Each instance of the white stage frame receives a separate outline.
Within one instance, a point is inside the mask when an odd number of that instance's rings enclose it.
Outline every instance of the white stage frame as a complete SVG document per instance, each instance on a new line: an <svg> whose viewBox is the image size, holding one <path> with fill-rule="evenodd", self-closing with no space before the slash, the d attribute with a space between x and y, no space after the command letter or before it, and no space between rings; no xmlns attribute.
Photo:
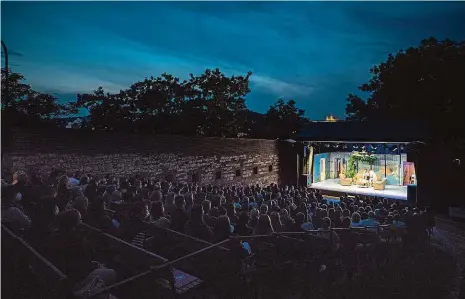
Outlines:
<svg viewBox="0 0 465 299"><path fill-rule="evenodd" d="M321 190L331 191L336 192L346 193L350 195L356 195L373 196L393 199L400 200L407 200L407 186L402 186L386 185L384 190L374 190L372 187L366 188L359 187L355 185L349 186L343 186L339 184L339 179L328 179L321 182L311 184L310 188Z"/></svg>

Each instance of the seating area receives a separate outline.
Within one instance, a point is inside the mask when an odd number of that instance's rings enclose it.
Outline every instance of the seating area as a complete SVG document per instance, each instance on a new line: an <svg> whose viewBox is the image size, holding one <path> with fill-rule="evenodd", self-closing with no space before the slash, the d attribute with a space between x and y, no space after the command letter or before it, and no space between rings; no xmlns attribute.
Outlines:
<svg viewBox="0 0 465 299"><path fill-rule="evenodd" d="M424 209L400 206L388 199L365 197L341 197L339 203L327 200L317 190L272 184L267 186L218 186L177 183L143 177L119 178L112 177L98 178L88 174L60 175L53 186L31 184L24 173L16 172L12 184L2 184L2 261L8 260L1 270L11 272L4 282L11 294L24 290L24 294L16 298L104 298L181 298L249 298L257 295L278 298L290 298L295 291L303 298L308 291L316 298L338 298L346 286L354 286L353 278L362 275L368 265L374 271L380 267L389 267L389 256L385 252L411 250L425 250L428 246L428 232L434 225L434 216ZM309 287L304 278L320 282ZM39 287L29 288L31 276ZM320 295L319 291L329 292L332 296ZM19 268L14 265L20 260L24 266ZM373 256L373 250L379 253Z"/></svg>

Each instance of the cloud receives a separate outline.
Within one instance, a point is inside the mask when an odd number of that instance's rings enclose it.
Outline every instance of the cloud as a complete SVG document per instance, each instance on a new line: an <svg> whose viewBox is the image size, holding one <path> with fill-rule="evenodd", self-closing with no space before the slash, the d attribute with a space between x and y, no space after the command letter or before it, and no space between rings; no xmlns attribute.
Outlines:
<svg viewBox="0 0 465 299"><path fill-rule="evenodd" d="M278 97L308 96L312 93L314 89L313 87L282 81L277 79L265 76L257 75L253 74L250 79L251 83L256 87L273 94Z"/></svg>

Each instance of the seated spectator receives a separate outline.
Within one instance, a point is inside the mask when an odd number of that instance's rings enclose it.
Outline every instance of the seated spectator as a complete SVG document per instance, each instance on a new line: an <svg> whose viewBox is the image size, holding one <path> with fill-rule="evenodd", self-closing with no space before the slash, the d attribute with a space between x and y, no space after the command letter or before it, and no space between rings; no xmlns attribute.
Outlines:
<svg viewBox="0 0 465 299"><path fill-rule="evenodd" d="M40 198L34 210L34 214L32 216L32 223L31 227L28 232L28 239L34 242L36 241L39 242L45 239L55 232L57 228L57 216L59 212L58 208L55 202L55 198L51 196L45 196L47 197Z"/></svg>
<svg viewBox="0 0 465 299"><path fill-rule="evenodd" d="M371 211L367 214L368 216L368 218L361 221L362 222L362 226L367 227L375 227L379 226L378 220L377 222L375 218L375 213Z"/></svg>
<svg viewBox="0 0 465 299"><path fill-rule="evenodd" d="M293 231L296 232L302 232L315 229L312 223L306 223L305 218L305 214L301 212L298 212L295 217L295 222Z"/></svg>
<svg viewBox="0 0 465 299"><path fill-rule="evenodd" d="M210 227L215 227L217 219L217 217L213 216L211 213L211 202L208 200L203 200L201 204L202 204L203 209L204 213L203 218L205 223Z"/></svg>
<svg viewBox="0 0 465 299"><path fill-rule="evenodd" d="M84 196L78 196L73 202L72 207L80 212L82 221L87 222L88 222L88 217L87 213L89 202L88 198Z"/></svg>
<svg viewBox="0 0 465 299"><path fill-rule="evenodd" d="M334 219L332 219L332 223L333 227L340 228L342 225L342 210L339 208L338 207L335 211L334 215Z"/></svg>
<svg viewBox="0 0 465 299"><path fill-rule="evenodd" d="M295 224L294 219L291 218L287 209L283 208L280 212L283 225L283 231L288 232L292 232Z"/></svg>
<svg viewBox="0 0 465 299"><path fill-rule="evenodd" d="M356 213L353 213L351 220L351 225L349 226L354 227L362 227L363 225L362 220L361 222L361 217L359 213L355 212Z"/></svg>
<svg viewBox="0 0 465 299"><path fill-rule="evenodd" d="M154 190L150 195L149 200L153 202L162 201L163 197L163 195L161 191L159 190Z"/></svg>
<svg viewBox="0 0 465 299"><path fill-rule="evenodd" d="M75 230L78 224L81 220L80 214L78 210L73 209L62 212L58 215L58 231L49 239L44 243L42 251L47 259L48 259L69 277L73 280L76 280L88 274L90 265L86 262L90 260L89 258L87 249L84 243L84 239Z"/></svg>
<svg viewBox="0 0 465 299"><path fill-rule="evenodd" d="M236 233L241 236L248 236L252 235L253 231L253 230L249 225L249 218L248 214L243 212L243 213L240 214L238 223L237 224L235 227L235 233Z"/></svg>
<svg viewBox="0 0 465 299"><path fill-rule="evenodd" d="M270 217L268 215L264 214L263 214L259 216L258 222L256 227L254 230L254 235L265 235L270 234L274 232L274 230L272 226Z"/></svg>
<svg viewBox="0 0 465 299"><path fill-rule="evenodd" d="M172 229L180 232L184 232L186 223L189 221L189 217L185 210L185 200L184 196L179 195L175 197L175 201L176 209L172 212L171 217L171 227Z"/></svg>
<svg viewBox="0 0 465 299"><path fill-rule="evenodd" d="M227 216L229 217L230 221L233 226L236 225L239 221L239 219L236 213L236 208L233 203L229 203L226 208L227 212Z"/></svg>
<svg viewBox="0 0 465 299"><path fill-rule="evenodd" d="M272 226L275 232L282 232L283 230L283 224L282 224L279 212L271 212L270 217Z"/></svg>
<svg viewBox="0 0 465 299"><path fill-rule="evenodd" d="M328 216L323 219L323 227L317 230L319 230L319 231L317 235L319 237L329 239L331 240L331 247L333 252L335 252L339 250L340 246L340 239L338 235L335 231L331 230L331 221Z"/></svg>
<svg viewBox="0 0 465 299"><path fill-rule="evenodd" d="M168 215L172 215L177 208L177 206L175 203L175 194L172 192L170 192L166 194L164 202L164 206L165 210Z"/></svg>
<svg viewBox="0 0 465 299"><path fill-rule="evenodd" d="M344 228L350 228L351 226L351 218L349 217L343 217L342 220L341 227Z"/></svg>
<svg viewBox="0 0 465 299"><path fill-rule="evenodd" d="M258 223L259 211L256 209L252 209L251 214L250 223L249 221L249 226L254 229L255 229Z"/></svg>
<svg viewBox="0 0 465 299"><path fill-rule="evenodd" d="M14 186L6 186L2 187L1 216L1 222L6 225L11 229L15 231L23 230L29 228L31 224L30 218L19 208L14 205L15 190Z"/></svg>
<svg viewBox="0 0 465 299"><path fill-rule="evenodd" d="M219 215L218 220L214 229L214 233L215 241L219 242L228 238L234 232L234 228L230 223L229 217L225 215Z"/></svg>
<svg viewBox="0 0 465 299"><path fill-rule="evenodd" d="M264 215L268 214L268 206L266 204L262 204L260 207L260 215Z"/></svg>
<svg viewBox="0 0 465 299"><path fill-rule="evenodd" d="M106 205L104 199L100 197L95 199L94 203L91 208L88 212L90 223L94 226L104 231L113 232L119 227L119 223L108 214L105 210Z"/></svg>
<svg viewBox="0 0 465 299"><path fill-rule="evenodd" d="M159 200L152 203L151 212L151 223L158 227L165 228L170 228L171 224L171 222L168 217L165 213L163 202Z"/></svg>
<svg viewBox="0 0 465 299"><path fill-rule="evenodd" d="M205 223L203 219L203 213L204 215L203 209L201 205L194 205L192 208L190 220L187 223L185 229L186 233L194 237L208 241L211 241L213 233L209 227Z"/></svg>

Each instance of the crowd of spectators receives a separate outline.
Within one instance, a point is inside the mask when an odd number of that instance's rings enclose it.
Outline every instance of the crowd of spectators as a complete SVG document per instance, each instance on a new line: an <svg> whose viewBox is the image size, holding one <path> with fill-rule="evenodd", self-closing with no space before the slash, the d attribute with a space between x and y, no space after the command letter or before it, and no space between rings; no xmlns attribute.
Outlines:
<svg viewBox="0 0 465 299"><path fill-rule="evenodd" d="M315 236L332 239L334 252L339 250L340 242L337 228L366 227L376 231L381 224L391 230L414 232L416 237L423 239L434 226L434 218L429 210L403 205L388 199L345 195L338 199L325 198L318 190L273 184L267 186L253 185L222 186L175 183L136 176L128 178L119 178L109 175L99 178L89 174L77 174L70 176L57 173L46 183L31 179L23 172L16 172L13 176L13 182L9 184L2 180L2 223L21 233L46 256L53 257L66 274L79 279L86 276L92 268L82 266L76 256L82 256L84 243L74 231L81 221L142 247L145 234L150 233L150 227L167 228L214 243L233 236L267 235L276 232L302 232L315 230ZM111 272L104 277L113 277L115 273Z"/></svg>

